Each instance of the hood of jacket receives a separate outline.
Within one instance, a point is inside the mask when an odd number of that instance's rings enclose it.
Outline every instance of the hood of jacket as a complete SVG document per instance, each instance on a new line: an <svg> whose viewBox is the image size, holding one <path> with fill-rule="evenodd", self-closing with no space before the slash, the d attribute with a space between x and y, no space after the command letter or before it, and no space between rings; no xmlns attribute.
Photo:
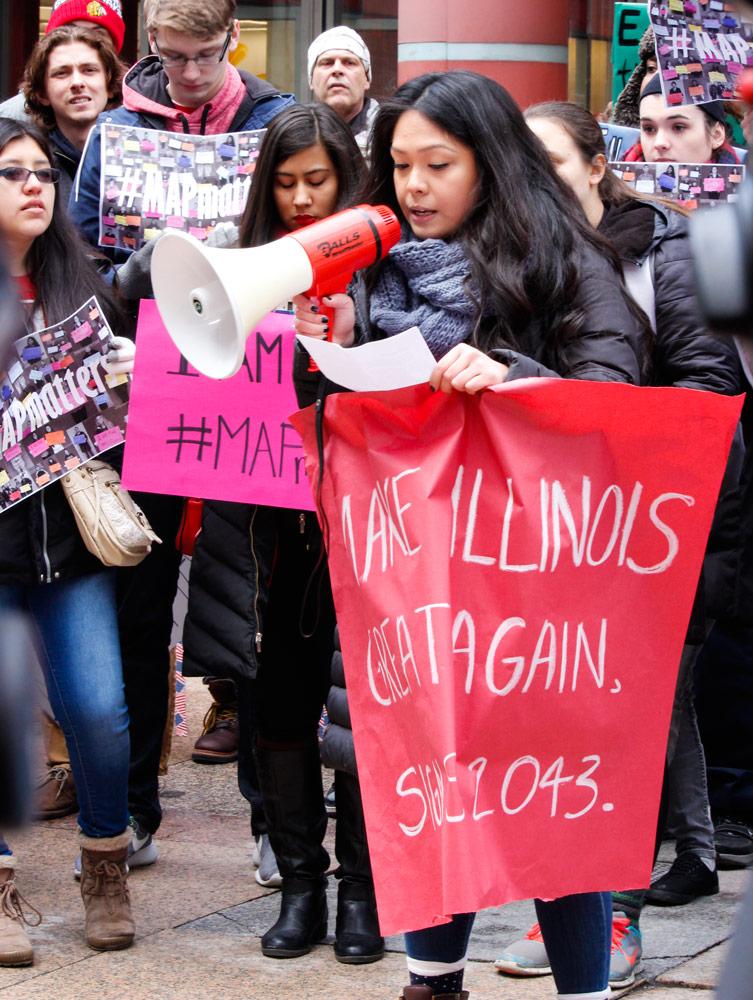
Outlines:
<svg viewBox="0 0 753 1000"><path fill-rule="evenodd" d="M622 260L641 266L652 252L656 251L660 244L667 240L684 237L687 233L687 217L656 201L645 199L630 199L618 205L605 206L605 212L597 230L610 241L617 250Z"/></svg>
<svg viewBox="0 0 753 1000"><path fill-rule="evenodd" d="M137 62L128 72L123 81L123 107L148 119L150 127L164 129L168 123L173 123L175 131L184 131L182 124L186 119L185 113L174 106L167 91L168 79L157 56L150 55ZM234 120L226 131L236 131L247 120L254 105L261 99L278 95L276 88L243 71L239 71L245 90L245 94ZM203 107L211 109L211 100Z"/></svg>

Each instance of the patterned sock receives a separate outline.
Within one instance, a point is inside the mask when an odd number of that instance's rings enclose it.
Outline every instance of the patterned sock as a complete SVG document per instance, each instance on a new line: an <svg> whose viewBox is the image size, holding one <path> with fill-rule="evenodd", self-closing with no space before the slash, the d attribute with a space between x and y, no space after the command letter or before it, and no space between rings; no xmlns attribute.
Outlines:
<svg viewBox="0 0 753 1000"><path fill-rule="evenodd" d="M431 988L434 995L439 996L446 994L458 993L462 990L464 973L464 969L460 969L440 976L424 976L410 972L410 985L427 985Z"/></svg>

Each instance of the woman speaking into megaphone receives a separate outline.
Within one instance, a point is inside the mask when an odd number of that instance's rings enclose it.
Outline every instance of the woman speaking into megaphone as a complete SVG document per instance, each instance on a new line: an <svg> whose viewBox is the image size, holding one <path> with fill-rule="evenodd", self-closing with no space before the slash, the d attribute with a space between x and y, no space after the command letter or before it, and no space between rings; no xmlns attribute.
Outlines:
<svg viewBox="0 0 753 1000"><path fill-rule="evenodd" d="M344 346L391 336L418 325L437 362L430 381L435 390L475 393L511 378L542 376L639 383L643 374L645 319L623 294L616 257L589 225L555 173L542 145L529 129L510 95L492 80L467 71L423 75L401 86L391 100L382 102L372 132L371 169L363 202L391 207L401 221L403 237L384 259L356 277L354 301L334 296L333 339ZM587 893L535 904L559 994L607 998L611 935L611 903L606 893ZM411 983L404 991L405 1000L436 996L466 1000L462 975L474 914L460 914L448 924L406 934L406 947ZM309 336L323 336L318 304L300 295L296 300L296 331ZM297 386L311 378L301 364Z"/></svg>
<svg viewBox="0 0 753 1000"><path fill-rule="evenodd" d="M206 674L217 669L215 638L220 628L226 661L235 672L240 720L239 783L244 795L257 786L256 771L264 810L252 799L252 830L261 849L257 881L265 885L279 884L277 869L282 877L281 917L262 938L263 954L287 959L304 954L327 933L326 874L330 860L322 845L327 824L323 794L317 728L328 690L335 618L318 524L313 513L227 502L206 502L191 567L188 616L184 632L186 660ZM325 104L285 108L268 128L256 166L251 193L240 228L240 246L259 248L354 204L365 166L349 127ZM384 945L379 934L357 780L351 775L337 774L337 850L341 872L335 952L338 959L353 964L381 959ZM234 612L223 610L228 620L216 621L230 591Z"/></svg>

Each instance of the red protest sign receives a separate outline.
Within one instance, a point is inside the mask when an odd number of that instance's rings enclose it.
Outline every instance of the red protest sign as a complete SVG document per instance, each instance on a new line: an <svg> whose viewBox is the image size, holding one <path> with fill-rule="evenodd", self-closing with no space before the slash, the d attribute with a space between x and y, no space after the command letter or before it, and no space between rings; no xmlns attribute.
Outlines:
<svg viewBox="0 0 753 1000"><path fill-rule="evenodd" d="M329 396L324 413L325 469L321 497L381 926L385 934L428 926L455 914L525 898L648 885L667 731L678 665L706 540L740 401L701 392L560 380L525 380L476 397L431 393L426 386L386 393ZM316 483L316 444L312 410L293 418L302 433L311 480Z"/></svg>

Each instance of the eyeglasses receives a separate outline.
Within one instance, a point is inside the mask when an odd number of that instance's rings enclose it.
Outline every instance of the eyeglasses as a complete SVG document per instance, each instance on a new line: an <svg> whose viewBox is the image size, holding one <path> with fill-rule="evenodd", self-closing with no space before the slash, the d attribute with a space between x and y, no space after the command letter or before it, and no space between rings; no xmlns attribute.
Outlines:
<svg viewBox="0 0 753 1000"><path fill-rule="evenodd" d="M222 48L211 53L191 57L183 54L169 55L163 55L160 51L155 38L154 43L155 50L162 66L167 69L176 68L184 69L189 62L193 62L198 66L202 67L216 64L222 62L228 50L232 35L232 29L227 32L225 41Z"/></svg>
<svg viewBox="0 0 753 1000"><path fill-rule="evenodd" d="M12 182L26 184L33 173L37 180L43 184L54 184L58 182L61 173L60 169L50 167L33 170L18 166L9 166L0 169L0 177L4 178Z"/></svg>

